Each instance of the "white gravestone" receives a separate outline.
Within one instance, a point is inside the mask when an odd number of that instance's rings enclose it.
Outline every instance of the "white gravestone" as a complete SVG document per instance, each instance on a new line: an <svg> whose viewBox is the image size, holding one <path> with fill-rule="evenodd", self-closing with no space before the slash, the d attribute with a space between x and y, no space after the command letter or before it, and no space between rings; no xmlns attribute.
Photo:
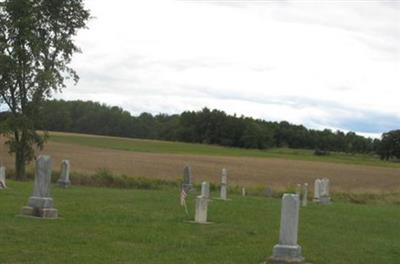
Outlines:
<svg viewBox="0 0 400 264"><path fill-rule="evenodd" d="M284 194L282 200L280 230L279 243L273 247L273 254L270 259L270 263L280 263L278 264L287 263L304 263L304 259L302 256L302 248L297 244L298 236L299 209L300 205L300 201L298 195L294 194Z"/></svg>
<svg viewBox="0 0 400 264"><path fill-rule="evenodd" d="M184 167L183 176L182 189L187 193L189 193L192 189L193 185L192 184L192 170L190 166L186 166Z"/></svg>
<svg viewBox="0 0 400 264"><path fill-rule="evenodd" d="M242 187L241 192L243 197L247 196L246 195L246 191L245 187Z"/></svg>
<svg viewBox="0 0 400 264"><path fill-rule="evenodd" d="M306 207L308 202L308 183L304 183L303 190L302 205L304 207Z"/></svg>
<svg viewBox="0 0 400 264"><path fill-rule="evenodd" d="M22 208L22 215L33 216L45 218L57 218L58 214L57 209L53 209L53 200L50 196L50 191L52 168L52 159L48 156L39 156L36 162L35 173L34 188L33 193L28 202L28 206Z"/></svg>
<svg viewBox="0 0 400 264"><path fill-rule="evenodd" d="M7 188L6 183L6 171L5 167L1 166L0 169L0 190L3 189Z"/></svg>
<svg viewBox="0 0 400 264"><path fill-rule="evenodd" d="M331 203L330 192L330 183L329 179L325 178L321 180L321 187L320 194L320 198L319 200L320 204L326 205Z"/></svg>
<svg viewBox="0 0 400 264"><path fill-rule="evenodd" d="M222 169L221 181L220 194L220 198L223 200L227 200L228 177L228 174L226 168Z"/></svg>
<svg viewBox="0 0 400 264"><path fill-rule="evenodd" d="M70 164L68 160L63 160L61 164L61 170L60 177L58 181L58 185L63 188L68 188L70 185L69 172L70 174Z"/></svg>
<svg viewBox="0 0 400 264"><path fill-rule="evenodd" d="M195 223L198 223L203 224L207 223L207 215L208 205L208 201L207 197L203 196L199 195L201 196L197 196L196 200L195 217Z"/></svg>
<svg viewBox="0 0 400 264"><path fill-rule="evenodd" d="M321 181L320 179L316 179L314 183L314 202L319 202L320 198Z"/></svg>
<svg viewBox="0 0 400 264"><path fill-rule="evenodd" d="M201 187L201 196L203 196L207 198L208 200L210 197L210 187L208 182L204 181L203 180Z"/></svg>

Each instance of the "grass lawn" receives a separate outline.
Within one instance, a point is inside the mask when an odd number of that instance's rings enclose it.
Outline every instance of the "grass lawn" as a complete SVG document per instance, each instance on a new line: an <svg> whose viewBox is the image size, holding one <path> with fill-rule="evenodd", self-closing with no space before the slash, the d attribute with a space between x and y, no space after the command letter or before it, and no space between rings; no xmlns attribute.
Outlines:
<svg viewBox="0 0 400 264"><path fill-rule="evenodd" d="M377 157L370 155L357 154L333 153L327 156L315 156L312 150L277 148L265 150L261 150L234 148L224 147L212 145L162 141L123 138L113 137L93 136L80 134L74 134L51 132L50 141L62 143L83 145L84 146L97 147L109 149L153 153L176 154L203 155L246 157L273 158L277 158L293 160L300 160L328 162L363 165L400 168L400 163L381 161Z"/></svg>
<svg viewBox="0 0 400 264"><path fill-rule="evenodd" d="M41 220L17 217L21 207L26 205L32 190L32 183L28 182L23 183L8 181L9 189L0 192L0 263L173 263L261 263L271 255L272 248L278 239L280 212L280 200L261 197L248 197L232 196L232 202L212 201L209 205L209 220L216 223L211 225L197 225L184 222L193 218L194 202L192 196L189 200L191 217L186 217L178 201L179 192L173 189L157 190L125 190L101 188L75 187L65 190L54 187L52 193L61 218L57 220ZM310 204L309 208L301 208L300 217L299 243L303 248L304 254L307 260L315 264L356 264L399 263L400 255L400 208L394 205L359 205L343 203L335 203L325 207Z"/></svg>

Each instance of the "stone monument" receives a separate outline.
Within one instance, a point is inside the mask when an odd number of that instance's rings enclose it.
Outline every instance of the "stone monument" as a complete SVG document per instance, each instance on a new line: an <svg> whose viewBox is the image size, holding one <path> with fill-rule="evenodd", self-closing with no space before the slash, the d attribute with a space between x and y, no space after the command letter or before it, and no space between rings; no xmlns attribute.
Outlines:
<svg viewBox="0 0 400 264"><path fill-rule="evenodd" d="M50 196L50 191L52 168L52 159L48 156L39 156L36 161L35 174L34 186L33 193L28 202L28 206L22 208L22 215L29 216L39 217L44 218L57 218L58 214L58 210L53 208L53 200Z"/></svg>
<svg viewBox="0 0 400 264"><path fill-rule="evenodd" d="M210 187L208 182L204 181L203 181L201 185L201 196L203 196L207 198L208 200L210 197Z"/></svg>
<svg viewBox="0 0 400 264"><path fill-rule="evenodd" d="M330 190L330 183L329 179L325 178L324 177L321 181L321 185L320 194L319 202L320 204L327 205L331 203Z"/></svg>
<svg viewBox="0 0 400 264"><path fill-rule="evenodd" d="M188 194L192 189L193 188L192 179L192 170L190 166L186 166L184 167L183 176L182 189Z"/></svg>
<svg viewBox="0 0 400 264"><path fill-rule="evenodd" d="M246 195L246 191L245 187L242 187L241 192L242 196L245 197Z"/></svg>
<svg viewBox="0 0 400 264"><path fill-rule="evenodd" d="M307 206L308 200L307 201L308 197L308 183L304 183L303 188L302 206L305 207Z"/></svg>
<svg viewBox="0 0 400 264"><path fill-rule="evenodd" d="M5 167L1 166L0 169L0 190L3 189L7 188L6 183L6 171Z"/></svg>
<svg viewBox="0 0 400 264"><path fill-rule="evenodd" d="M199 195L201 196L197 196L196 200L195 217L195 223L203 224L207 224L207 218L208 202L208 198L205 197L205 196Z"/></svg>
<svg viewBox="0 0 400 264"><path fill-rule="evenodd" d="M316 179L314 183L314 202L319 202L320 198L321 186L321 181L320 179Z"/></svg>
<svg viewBox="0 0 400 264"><path fill-rule="evenodd" d="M60 177L58 181L58 185L63 188L68 188L70 185L69 173L70 171L70 164L68 160L63 160L61 164L61 170Z"/></svg>
<svg viewBox="0 0 400 264"><path fill-rule="evenodd" d="M302 255L302 248L297 244L298 234L299 210L300 201L298 195L294 194L284 194L282 200L280 230L279 243L273 247L273 252L272 257L269 258L269 263L274 264L278 264L295 263L297 264L304 263L304 259Z"/></svg>
<svg viewBox="0 0 400 264"><path fill-rule="evenodd" d="M225 200L227 200L228 177L228 174L226 169L224 167L222 170L221 180L220 195L220 199Z"/></svg>

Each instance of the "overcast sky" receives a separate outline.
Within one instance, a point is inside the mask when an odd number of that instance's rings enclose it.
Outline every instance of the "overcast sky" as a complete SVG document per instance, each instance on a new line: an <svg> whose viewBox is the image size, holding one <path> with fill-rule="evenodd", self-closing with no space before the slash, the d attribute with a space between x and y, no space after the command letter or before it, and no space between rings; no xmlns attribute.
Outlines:
<svg viewBox="0 0 400 264"><path fill-rule="evenodd" d="M221 109L229 113L276 121L285 120L312 128L327 128L356 131L363 134L372 135L400 127L400 1L336 1L330 0L308 1L304 0L290 1L281 0L273 1L250 0L242 1L193 0L189 1L169 0L86 0L86 4L95 18L90 21L88 30L81 31L76 40L84 53L74 56L73 66L81 77L77 86L70 85L56 98L92 100L120 106L134 114L143 112L158 113L179 113L185 110L199 110L204 107Z"/></svg>

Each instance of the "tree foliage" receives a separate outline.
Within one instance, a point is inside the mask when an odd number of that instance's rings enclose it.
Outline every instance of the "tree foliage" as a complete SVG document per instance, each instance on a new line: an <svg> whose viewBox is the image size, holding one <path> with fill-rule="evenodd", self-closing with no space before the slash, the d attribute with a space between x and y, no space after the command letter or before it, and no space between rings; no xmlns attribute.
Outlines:
<svg viewBox="0 0 400 264"><path fill-rule="evenodd" d="M78 77L74 70L68 66L74 53L80 51L74 43L73 38L79 29L84 28L90 13L85 9L81 0L39 0L35 1L29 0L6 0L0 2L0 103L8 106L10 113L1 125L1 133L7 136L10 153L16 153L16 168L17 178L22 179L25 174L25 164L34 158L34 146L41 148L45 141L45 136L37 134L36 129L41 120L40 113L40 107L46 98L51 97L52 93L65 87L65 79L71 78L76 82Z"/></svg>
<svg viewBox="0 0 400 264"><path fill-rule="evenodd" d="M394 130L383 134L382 137L381 143L378 148L378 155L379 153L381 159L386 160L390 160L388 159L395 158L400 159L400 130Z"/></svg>
<svg viewBox="0 0 400 264"><path fill-rule="evenodd" d="M212 144L233 147L264 149L274 147L282 147L312 149L322 152L333 151L352 153L372 153L376 151L380 142L376 139L366 138L351 132L333 131L326 129L321 131L309 129L301 125L291 124L285 121L279 122L270 122L251 118L228 115L222 111L205 108L200 111L186 111L178 115L159 114L154 116L148 113L143 113L138 116L134 116L118 107L112 107L94 102L72 101L60 101L54 100L45 102L42 110L43 122L43 129L58 131L73 132L138 138L177 141Z"/></svg>

